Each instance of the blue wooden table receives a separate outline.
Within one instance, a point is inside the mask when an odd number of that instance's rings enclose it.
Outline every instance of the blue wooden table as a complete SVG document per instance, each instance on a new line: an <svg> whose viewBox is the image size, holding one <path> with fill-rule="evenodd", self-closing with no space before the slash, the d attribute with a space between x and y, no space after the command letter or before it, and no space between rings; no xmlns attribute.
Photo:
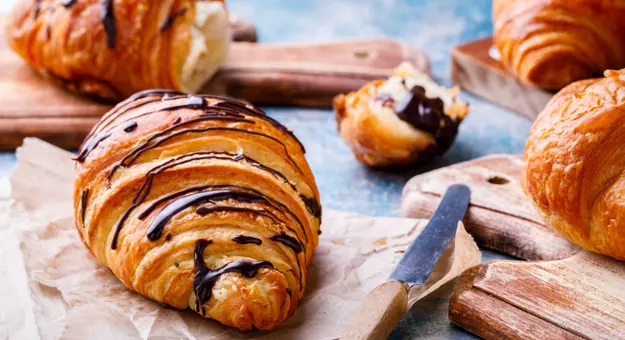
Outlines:
<svg viewBox="0 0 625 340"><path fill-rule="evenodd" d="M391 37L423 49L430 57L433 74L437 81L449 85L451 47L459 43L488 36L492 32L489 0L290 0L228 0L232 12L257 25L261 42L316 42L358 38ZM461 127L456 143L446 155L427 168L417 168L403 172L387 172L370 170L360 165L336 133L336 124L331 110L295 108L267 108L268 113L292 129L308 149L307 157L315 174L321 193L324 207L381 216L395 216L399 214L399 204L403 185L414 175L435 168L494 153L522 153L531 122L499 107L490 104L464 93L462 98L471 104L470 114ZM415 306L406 316L391 336L392 339L463 339L474 337L449 323L447 317L448 297L454 283L445 286L431 297ZM0 153L0 178L7 177L15 163L14 153ZM0 12L6 10L15 0L2 0ZM486 251L484 261L504 256Z"/></svg>

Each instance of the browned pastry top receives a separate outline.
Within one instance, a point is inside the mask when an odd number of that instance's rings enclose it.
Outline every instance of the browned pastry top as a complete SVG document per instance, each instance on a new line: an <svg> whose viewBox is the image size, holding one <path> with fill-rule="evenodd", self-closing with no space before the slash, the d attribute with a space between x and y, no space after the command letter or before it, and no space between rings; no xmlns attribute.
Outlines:
<svg viewBox="0 0 625 340"><path fill-rule="evenodd" d="M223 1L219 0L78 0L68 1L46 0L24 0L17 2L8 21L7 30L10 45L29 65L69 90L83 94L113 100L120 100L138 91L153 88L169 88L196 92L198 78L208 79L207 72L213 72L225 55L227 19ZM213 33L212 39L205 36Z"/></svg>
<svg viewBox="0 0 625 340"><path fill-rule="evenodd" d="M317 246L321 214L318 189L304 155L304 148L290 131L255 107L243 102L212 96L183 94L167 90L153 90L136 94L106 114L86 139L77 156L74 203L77 228L84 243L101 263L107 267L129 288L145 296L179 309L191 308L204 316L241 329L271 329L285 321L294 311L304 291L308 265Z"/></svg>
<svg viewBox="0 0 625 340"><path fill-rule="evenodd" d="M532 127L525 151L526 167L522 178L525 191L546 223L558 231L570 241L589 250L625 260L625 203L622 196L625 191L625 76L625 70L617 71L608 70L604 78L579 81L566 87L553 97Z"/></svg>
<svg viewBox="0 0 625 340"><path fill-rule="evenodd" d="M503 64L511 70L522 80L546 89L557 90L577 80L599 76L605 69L625 67L625 11L625 1L621 0L495 0L493 9L494 35L495 43L500 51Z"/></svg>

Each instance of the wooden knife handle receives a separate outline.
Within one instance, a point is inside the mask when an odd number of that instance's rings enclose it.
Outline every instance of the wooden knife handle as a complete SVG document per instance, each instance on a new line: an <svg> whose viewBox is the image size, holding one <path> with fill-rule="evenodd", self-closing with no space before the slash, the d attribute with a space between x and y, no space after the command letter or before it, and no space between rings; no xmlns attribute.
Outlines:
<svg viewBox="0 0 625 340"><path fill-rule="evenodd" d="M342 340L376 340L387 339L389 335L397 323L404 315L408 306L408 286L404 283L396 281L382 283L368 295L358 309L340 338Z"/></svg>
<svg viewBox="0 0 625 340"><path fill-rule="evenodd" d="M391 75L394 68L404 61L408 61L424 72L429 72L427 57L419 50L410 48L399 42L388 39L365 40L310 44L272 44L232 43L227 61L216 75L201 91L202 93L223 94L244 99L256 104L265 105L293 105L330 107L334 96L356 90L371 80L385 78Z"/></svg>

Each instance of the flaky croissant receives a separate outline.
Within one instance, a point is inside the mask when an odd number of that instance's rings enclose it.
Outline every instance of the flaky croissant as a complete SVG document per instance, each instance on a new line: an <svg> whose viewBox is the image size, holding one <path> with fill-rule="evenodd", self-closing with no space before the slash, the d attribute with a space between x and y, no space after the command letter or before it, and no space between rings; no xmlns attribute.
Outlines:
<svg viewBox="0 0 625 340"><path fill-rule="evenodd" d="M410 63L402 63L394 72L393 76L386 80L377 80L366 84L363 88L345 95L339 95L334 98L333 105L339 133L349 146L358 160L368 166L377 167L402 166L417 162L424 163L445 152L452 144L458 131L458 127L468 112L469 106L461 102L457 97L459 88L447 89L436 84L429 76L418 71Z"/></svg>
<svg viewBox="0 0 625 340"><path fill-rule="evenodd" d="M274 328L292 315L303 294L307 275L307 267L318 244L321 211L318 189L304 155L304 148L290 131L258 109L241 102L218 97L186 95L166 90L153 90L136 94L107 113L87 137L77 157L74 197L75 218L78 232L91 253L129 288L145 296L178 309L190 308L204 316L243 330Z"/></svg>
<svg viewBox="0 0 625 340"><path fill-rule="evenodd" d="M110 100L121 100L138 91L154 88L169 88L191 93L195 92L212 76L226 56L228 44L228 18L223 0L23 0L17 1L7 24L7 33L10 45L30 66L70 91Z"/></svg>
<svg viewBox="0 0 625 340"><path fill-rule="evenodd" d="M625 68L625 1L616 0L495 0L493 9L494 41L500 52L502 63L513 72L523 81L546 89L557 90L575 81L598 76L607 68Z"/></svg>
<svg viewBox="0 0 625 340"><path fill-rule="evenodd" d="M625 260L625 160L625 70L617 71L605 71L605 78L579 81L566 87L553 97L532 127L525 151L526 164L522 179L523 186L527 195L533 202L544 221L573 243L592 251Z"/></svg>

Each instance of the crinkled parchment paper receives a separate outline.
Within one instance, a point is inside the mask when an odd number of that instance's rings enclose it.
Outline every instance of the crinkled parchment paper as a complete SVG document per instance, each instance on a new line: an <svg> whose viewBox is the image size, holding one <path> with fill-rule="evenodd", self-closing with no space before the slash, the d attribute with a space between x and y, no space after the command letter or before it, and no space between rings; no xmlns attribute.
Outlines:
<svg viewBox="0 0 625 340"><path fill-rule="evenodd" d="M11 194L0 197L0 339L167 339L171 338L204 339L336 339L366 294L385 279L402 255L403 251L425 226L424 221L396 218L376 218L325 210L320 244L310 266L306 292L294 316L276 330L265 332L240 332L199 316L195 312L167 309L152 301L128 290L105 268L96 262L80 241L74 229L71 198L73 177L73 165L69 153L35 139L27 139L18 153L18 165L11 179ZM482 254L460 223L456 238L441 260L425 288L410 290L411 304L460 274L464 270L479 263Z"/></svg>

